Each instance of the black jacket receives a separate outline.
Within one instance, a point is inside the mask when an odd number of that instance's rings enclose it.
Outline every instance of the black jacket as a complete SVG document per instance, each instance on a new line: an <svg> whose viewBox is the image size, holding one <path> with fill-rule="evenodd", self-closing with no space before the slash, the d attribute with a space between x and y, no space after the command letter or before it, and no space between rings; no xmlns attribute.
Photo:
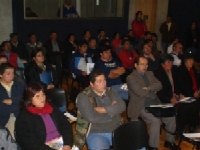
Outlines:
<svg viewBox="0 0 200 150"><path fill-rule="evenodd" d="M181 65L178 69L179 78L178 79L178 84L180 91L184 96L188 97L192 97L194 96L194 92L192 88L193 86L192 78L191 78L190 74L185 65ZM199 88L200 82L200 80L198 76L195 68L192 68L194 72L194 74L196 78L197 83L197 87Z"/></svg>
<svg viewBox="0 0 200 150"><path fill-rule="evenodd" d="M29 66L25 69L25 73L26 81L28 84L32 82L39 82L44 88L45 90L47 86L45 83L44 83L40 81L40 73L44 72L43 71L40 67L38 67L36 63L34 62L36 61L32 61L27 65ZM46 72L52 72L53 83L51 83L55 86L59 85L58 84L58 79L56 71L50 64L46 63L43 64L46 65Z"/></svg>
<svg viewBox="0 0 200 150"><path fill-rule="evenodd" d="M46 57L48 58L53 55L54 55L53 48L51 40L48 40L44 45L44 46L46 49ZM64 52L64 47L62 42L58 41L57 41L60 52Z"/></svg>
<svg viewBox="0 0 200 150"><path fill-rule="evenodd" d="M190 29L188 29L186 33L186 42L185 47L188 48L192 47L197 48L198 48L199 33L197 29L195 30L196 34L196 38L197 42L195 44L193 40L195 39L194 38L192 34L192 30Z"/></svg>
<svg viewBox="0 0 200 150"><path fill-rule="evenodd" d="M46 131L44 122L40 115L38 115L32 114L25 109L25 110L22 111L17 118L15 123L16 139L20 146L25 150L54 150L46 145L45 146L46 135ZM67 120L67 119L58 109L54 108L53 112L49 115L52 117L53 122L54 122L57 129L61 136L63 137L64 145L68 145L72 146L73 145L73 141L72 128L70 124Z"/></svg>
<svg viewBox="0 0 200 150"><path fill-rule="evenodd" d="M22 59L28 60L29 56L28 50L26 48L25 44L19 41L18 42L17 48L16 46L14 46L11 42L11 51L15 53L17 53L17 54L21 60Z"/></svg>
<svg viewBox="0 0 200 150"><path fill-rule="evenodd" d="M157 70L154 71L154 74L156 78L160 81L162 85L162 89L161 90L157 92L157 95L161 102L164 103L171 103L171 100L173 96L173 91L169 78L167 74L161 65ZM177 86L177 75L176 77L173 69L172 70L172 76L174 83L174 92L177 94L179 94L179 90Z"/></svg>

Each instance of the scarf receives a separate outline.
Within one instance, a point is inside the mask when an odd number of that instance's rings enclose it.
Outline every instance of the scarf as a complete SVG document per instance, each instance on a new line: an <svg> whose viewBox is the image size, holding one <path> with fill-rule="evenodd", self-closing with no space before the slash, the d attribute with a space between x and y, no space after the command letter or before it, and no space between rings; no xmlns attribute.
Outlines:
<svg viewBox="0 0 200 150"><path fill-rule="evenodd" d="M47 102L43 108L39 108L32 106L27 107L27 109L30 113L35 114L48 114L52 113L53 109L53 107L49 104Z"/></svg>

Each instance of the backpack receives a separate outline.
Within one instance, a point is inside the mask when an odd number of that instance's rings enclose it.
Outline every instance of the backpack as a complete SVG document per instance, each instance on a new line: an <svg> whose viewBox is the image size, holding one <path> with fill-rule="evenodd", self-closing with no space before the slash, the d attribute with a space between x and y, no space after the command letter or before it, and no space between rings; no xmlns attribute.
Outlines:
<svg viewBox="0 0 200 150"><path fill-rule="evenodd" d="M74 136L74 144L81 150L84 146L86 142L86 139L90 131L91 127L92 124L87 121L87 120L82 117L80 112L78 109L77 113L77 117L76 128ZM89 88L85 88L82 92L84 94L89 97L89 99L93 106L95 107L97 106L96 101L94 97L92 97L91 92L91 88L87 87ZM107 90L110 98L111 94L111 88L107 88ZM76 101L77 103L77 100Z"/></svg>
<svg viewBox="0 0 200 150"><path fill-rule="evenodd" d="M12 137L8 129L4 127L0 127L0 150L20 150L19 146L17 144Z"/></svg>

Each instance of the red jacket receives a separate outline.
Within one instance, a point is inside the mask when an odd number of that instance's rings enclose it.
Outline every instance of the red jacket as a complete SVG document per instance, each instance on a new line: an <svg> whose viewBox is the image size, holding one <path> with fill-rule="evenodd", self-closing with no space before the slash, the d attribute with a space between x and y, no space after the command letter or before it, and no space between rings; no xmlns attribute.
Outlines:
<svg viewBox="0 0 200 150"><path fill-rule="evenodd" d="M145 22L143 21L137 21L136 19L132 22L132 26L133 36L137 38L141 38L147 30L147 27Z"/></svg>
<svg viewBox="0 0 200 150"><path fill-rule="evenodd" d="M135 59L139 56L138 55L135 51L136 50L132 50L134 49L127 51L129 50L122 49L118 54L118 56L120 60L121 61L124 68L126 69L130 69L134 68L134 63Z"/></svg>
<svg viewBox="0 0 200 150"><path fill-rule="evenodd" d="M18 65L17 61L18 55L16 53L10 52L9 59L8 57L8 62L14 67L18 67ZM2 51L0 54L1 55L5 55Z"/></svg>
<svg viewBox="0 0 200 150"><path fill-rule="evenodd" d="M118 46L121 45L122 41L120 38L119 40L113 39L112 42L112 48L114 52Z"/></svg>

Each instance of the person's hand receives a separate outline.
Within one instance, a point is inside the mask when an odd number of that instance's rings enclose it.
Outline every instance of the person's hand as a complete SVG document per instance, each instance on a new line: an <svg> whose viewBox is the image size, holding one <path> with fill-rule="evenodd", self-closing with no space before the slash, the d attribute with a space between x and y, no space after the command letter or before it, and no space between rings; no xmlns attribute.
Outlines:
<svg viewBox="0 0 200 150"><path fill-rule="evenodd" d="M11 105L12 104L12 100L10 99L5 99L1 102L8 105Z"/></svg>
<svg viewBox="0 0 200 150"><path fill-rule="evenodd" d="M111 105L113 105L117 103L116 101L113 101Z"/></svg>
<svg viewBox="0 0 200 150"><path fill-rule="evenodd" d="M84 71L82 71L82 75L85 76L88 74Z"/></svg>
<svg viewBox="0 0 200 150"><path fill-rule="evenodd" d="M199 91L195 91L194 93L194 97L197 98L199 98L200 96L200 95Z"/></svg>
<svg viewBox="0 0 200 150"><path fill-rule="evenodd" d="M154 61L155 61L155 57L151 54L150 53L149 58Z"/></svg>
<svg viewBox="0 0 200 150"><path fill-rule="evenodd" d="M97 111L99 113L106 113L106 109L105 111L104 107L96 107L94 108L96 112Z"/></svg>
<svg viewBox="0 0 200 150"><path fill-rule="evenodd" d="M185 96L181 94L180 93L179 98L180 100L184 98Z"/></svg>
<svg viewBox="0 0 200 150"><path fill-rule="evenodd" d="M173 97L171 100L171 103L174 105L178 103L178 100L177 102L176 98Z"/></svg>
<svg viewBox="0 0 200 150"><path fill-rule="evenodd" d="M53 89L54 87L54 85L53 84L49 84L47 87L47 89Z"/></svg>
<svg viewBox="0 0 200 150"><path fill-rule="evenodd" d="M71 150L71 147L66 145L61 149L64 150Z"/></svg>

